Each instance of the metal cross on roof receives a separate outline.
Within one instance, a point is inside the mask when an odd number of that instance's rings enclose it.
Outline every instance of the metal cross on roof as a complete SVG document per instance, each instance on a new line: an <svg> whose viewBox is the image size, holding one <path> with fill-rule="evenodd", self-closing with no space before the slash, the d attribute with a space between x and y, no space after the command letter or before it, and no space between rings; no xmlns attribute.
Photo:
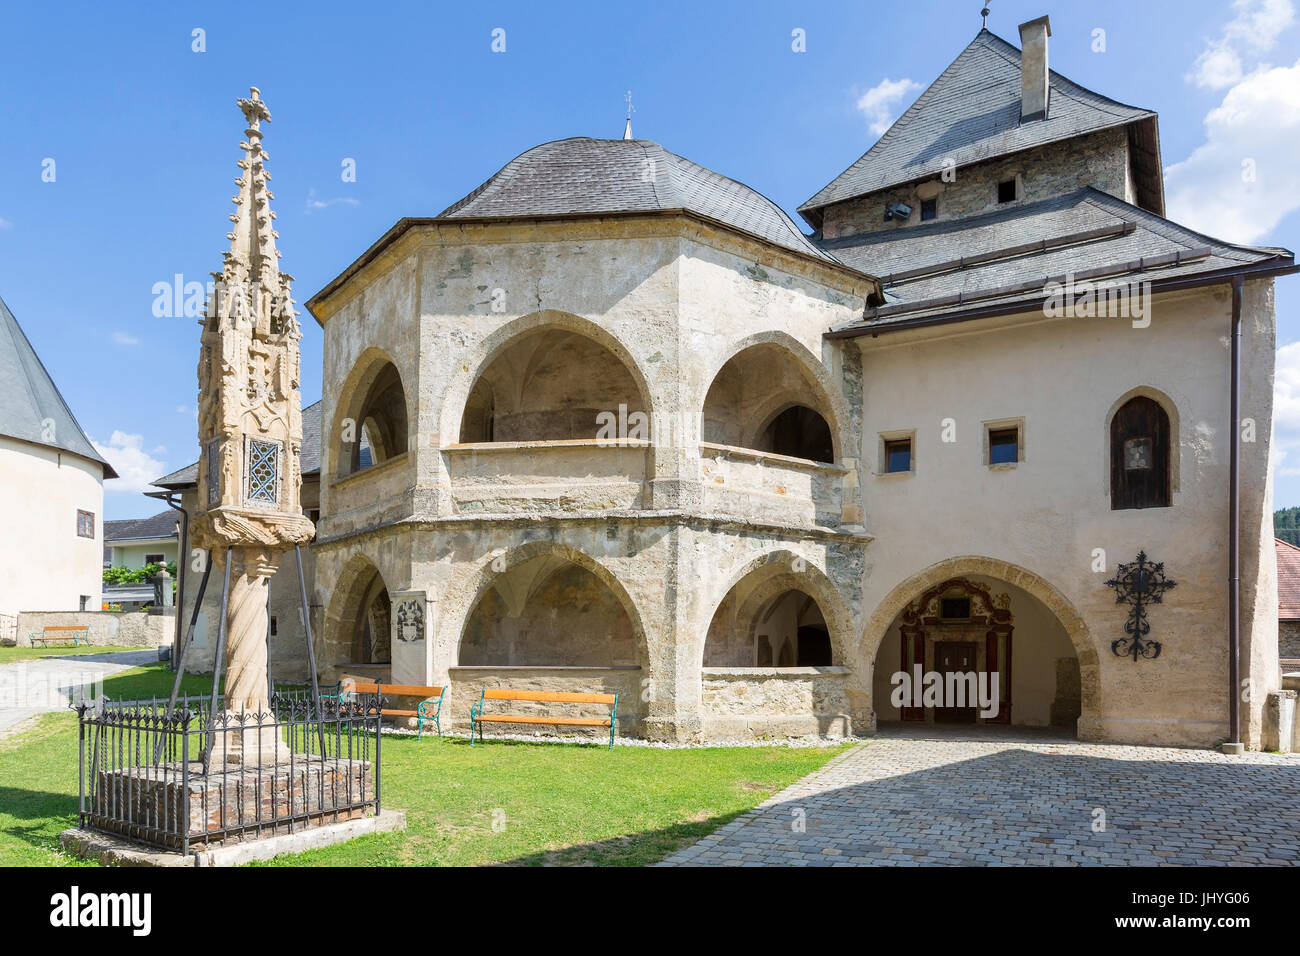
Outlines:
<svg viewBox="0 0 1300 956"><path fill-rule="evenodd" d="M1147 604L1162 603L1163 594L1177 585L1165 577L1163 563L1149 561L1144 551L1139 551L1135 562L1118 565L1115 577L1107 581L1105 585L1116 590L1116 603L1128 603L1130 607L1129 618L1125 625L1125 637L1112 642L1112 652L1119 657L1131 656L1135 662L1140 658L1153 660L1159 656L1162 646L1158 641L1147 639L1150 629L1146 614Z"/></svg>

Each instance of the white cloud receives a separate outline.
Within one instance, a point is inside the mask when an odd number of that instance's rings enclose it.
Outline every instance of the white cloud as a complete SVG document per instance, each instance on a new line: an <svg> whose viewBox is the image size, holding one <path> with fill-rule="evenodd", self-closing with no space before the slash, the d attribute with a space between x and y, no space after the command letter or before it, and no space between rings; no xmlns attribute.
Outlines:
<svg viewBox="0 0 1300 956"><path fill-rule="evenodd" d="M1260 67L1230 87L1220 104L1208 113L1204 122L1206 140L1188 158L1165 169L1169 217L1213 237L1241 243L1254 243L1269 233L1285 216L1300 207L1300 166L1296 159L1300 133L1300 60L1290 67Z"/></svg>
<svg viewBox="0 0 1300 956"><path fill-rule="evenodd" d="M360 200L350 197L339 197L321 200L316 197L316 189L310 188L306 204L306 211L309 215L313 210L325 209L340 204L356 207L361 205Z"/></svg>
<svg viewBox="0 0 1300 956"><path fill-rule="evenodd" d="M1274 469L1277 476L1300 476L1300 342L1281 347L1277 350L1274 389Z"/></svg>
<svg viewBox="0 0 1300 956"><path fill-rule="evenodd" d="M1295 18L1295 13L1291 0L1234 0L1232 6L1235 16L1224 26L1220 36L1207 42L1206 47L1195 62L1188 79L1200 86L1211 89L1221 89L1238 83L1244 75L1242 63L1243 56L1260 56L1273 48L1279 34L1291 26Z"/></svg>
<svg viewBox="0 0 1300 956"><path fill-rule="evenodd" d="M12 228L13 222L0 216L0 229L7 229Z"/></svg>
<svg viewBox="0 0 1300 956"><path fill-rule="evenodd" d="M154 458L143 449L143 435L129 434L114 429L107 444L91 440L96 449L113 467L120 477L104 483L105 492L120 493L137 493L150 490L150 482L169 471L165 462Z"/></svg>
<svg viewBox="0 0 1300 956"><path fill-rule="evenodd" d="M114 331L111 335L112 339L116 344L124 346L134 346L140 344L140 339L126 332L120 331Z"/></svg>
<svg viewBox="0 0 1300 956"><path fill-rule="evenodd" d="M877 136L882 135L897 117L899 104L909 96L923 89L922 85L908 78L893 80L886 78L865 93L857 100L856 107L867 118L871 132Z"/></svg>

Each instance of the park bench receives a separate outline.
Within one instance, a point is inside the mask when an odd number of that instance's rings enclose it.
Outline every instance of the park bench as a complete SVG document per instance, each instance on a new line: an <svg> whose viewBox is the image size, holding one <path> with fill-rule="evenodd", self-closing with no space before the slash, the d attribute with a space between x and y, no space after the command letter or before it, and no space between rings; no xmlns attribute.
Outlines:
<svg viewBox="0 0 1300 956"><path fill-rule="evenodd" d="M601 694L537 691L497 688L491 689L484 687L481 692L480 701L471 708L471 747L474 743L474 730L477 726L481 742L484 723L521 724L586 727L609 727L609 750L613 748L617 716L617 694ZM610 706L611 710L608 719L510 713L485 714L485 706L487 701L506 701L548 703L593 704Z"/></svg>
<svg viewBox="0 0 1300 956"><path fill-rule="evenodd" d="M74 648L80 643L90 647L89 632L89 626L67 625L69 626L45 626L39 635L34 632L29 633L30 646L57 644L66 644L70 642Z"/></svg>
<svg viewBox="0 0 1300 956"><path fill-rule="evenodd" d="M354 701L360 696L373 699L366 711L384 716L416 718L417 722L417 740L422 737L423 723L433 722L437 731L441 737L440 716L448 688L444 686L405 685L368 681L346 674L341 677L340 699L347 702ZM414 710L382 707L382 699L385 695L397 697L422 697Z"/></svg>

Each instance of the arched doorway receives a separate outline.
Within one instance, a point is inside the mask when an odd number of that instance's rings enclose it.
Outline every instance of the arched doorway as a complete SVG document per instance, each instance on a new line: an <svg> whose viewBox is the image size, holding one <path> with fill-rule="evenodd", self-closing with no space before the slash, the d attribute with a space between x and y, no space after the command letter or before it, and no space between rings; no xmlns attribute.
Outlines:
<svg viewBox="0 0 1300 956"><path fill-rule="evenodd" d="M340 576L333 603L327 618L324 645L325 667L337 673L351 673L387 679L391 672L391 633L392 605L387 585L377 567L367 558L357 555L349 563Z"/></svg>
<svg viewBox="0 0 1300 956"><path fill-rule="evenodd" d="M705 667L792 667L830 666L834 664L830 638L825 618L815 598L799 588L785 588L773 596L756 600L739 585L726 596L714 615L706 635L703 663Z"/></svg>
<svg viewBox="0 0 1300 956"><path fill-rule="evenodd" d="M968 573L944 576L915 590L887 627L876 651L871 694L878 723L1003 724L1034 727L1054 727L1073 734L1084 711L1085 685L1073 636L1047 605L1030 591L988 574Z"/></svg>

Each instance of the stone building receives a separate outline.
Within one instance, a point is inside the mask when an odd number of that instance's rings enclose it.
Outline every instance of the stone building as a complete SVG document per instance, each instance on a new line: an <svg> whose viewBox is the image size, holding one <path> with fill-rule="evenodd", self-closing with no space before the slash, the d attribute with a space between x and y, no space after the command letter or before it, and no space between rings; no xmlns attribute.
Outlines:
<svg viewBox="0 0 1300 956"><path fill-rule="evenodd" d="M374 674L403 683L451 683L453 725L484 685L619 692L620 734L681 741L872 732L880 721L975 721L1069 728L1083 739L1195 745L1266 741L1264 700L1279 687L1270 479L1274 277L1295 270L1291 252L1224 244L1165 220L1156 114L1093 93L1048 70L1045 18L1021 26L1023 52L984 29L871 149L800 208L812 237L758 192L644 140L563 139L527 150L438 217L402 219L306 304L324 332L323 401L304 413L303 499L318 524L310 561L321 672ZM993 707L891 700L901 673L996 674ZM1148 608L1136 654L1124 643L1130 611L1107 582L1149 557L1178 585ZM280 626L272 666L304 673L292 582L281 573L271 593ZM158 483L186 501L195 479L185 470ZM1238 538L1240 592L1231 594L1228 535ZM1239 388L1243 441L1233 445L1233 388ZM1232 727L1236 680L1253 682Z"/></svg>
<svg viewBox="0 0 1300 956"><path fill-rule="evenodd" d="M103 536L103 480L118 477L85 434L12 313L0 299L0 527L4 528L0 558L0 640L14 639L18 612L100 610Z"/></svg>

